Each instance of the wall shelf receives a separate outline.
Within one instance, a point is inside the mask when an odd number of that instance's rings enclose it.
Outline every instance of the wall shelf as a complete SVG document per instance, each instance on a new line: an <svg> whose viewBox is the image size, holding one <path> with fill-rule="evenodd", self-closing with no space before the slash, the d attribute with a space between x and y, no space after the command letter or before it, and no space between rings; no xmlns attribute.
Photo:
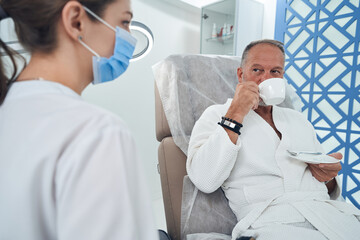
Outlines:
<svg viewBox="0 0 360 240"><path fill-rule="evenodd" d="M263 4L255 0L224 0L210 5L208 5L202 8L201 21L201 26L200 53L203 54L228 55L241 56L245 46L254 40L262 39L262 33L263 15L264 9ZM224 27L228 29L224 33L231 33L225 36L218 36L222 35ZM218 37L212 38L211 36L215 34L215 30Z"/></svg>
<svg viewBox="0 0 360 240"><path fill-rule="evenodd" d="M234 37L234 33L224 36L222 36L211 38L207 38L206 41L209 42L218 42L222 44L233 43Z"/></svg>

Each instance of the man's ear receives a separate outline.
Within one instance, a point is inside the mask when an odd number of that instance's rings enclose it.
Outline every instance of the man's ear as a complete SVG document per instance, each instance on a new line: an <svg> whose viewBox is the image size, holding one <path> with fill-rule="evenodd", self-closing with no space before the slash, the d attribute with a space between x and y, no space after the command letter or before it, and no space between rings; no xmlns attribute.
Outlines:
<svg viewBox="0 0 360 240"><path fill-rule="evenodd" d="M242 67L239 67L237 70L237 74L239 83L242 83L243 81L243 71Z"/></svg>
<svg viewBox="0 0 360 240"><path fill-rule="evenodd" d="M77 1L68 1L65 5L62 11L61 16L61 21L63 25L64 31L67 33L69 37L77 41L78 37L82 35L84 28L86 16L86 13L84 9L81 4Z"/></svg>

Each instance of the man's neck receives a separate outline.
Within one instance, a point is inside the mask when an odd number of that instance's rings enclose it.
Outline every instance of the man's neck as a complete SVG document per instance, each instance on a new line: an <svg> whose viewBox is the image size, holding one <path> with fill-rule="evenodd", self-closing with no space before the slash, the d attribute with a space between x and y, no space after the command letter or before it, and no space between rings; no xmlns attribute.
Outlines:
<svg viewBox="0 0 360 240"><path fill-rule="evenodd" d="M91 78L83 73L82 63L76 60L75 56L73 57L67 57L66 53L71 56L75 55L73 52L67 53L59 51L49 54L34 53L31 58L30 61L24 69L20 74L17 81L23 81L33 79L42 78L46 80L60 83L65 86L69 87L80 95L81 93L90 82L86 80Z"/></svg>
<svg viewBox="0 0 360 240"><path fill-rule="evenodd" d="M271 117L272 119L272 106L259 106L256 110L255 108L255 112L265 119Z"/></svg>
<svg viewBox="0 0 360 240"><path fill-rule="evenodd" d="M273 110L272 106L260 106L254 111L260 116L272 127L278 136L280 140L282 139L282 135L278 129L277 129L273 120L272 114L272 110Z"/></svg>

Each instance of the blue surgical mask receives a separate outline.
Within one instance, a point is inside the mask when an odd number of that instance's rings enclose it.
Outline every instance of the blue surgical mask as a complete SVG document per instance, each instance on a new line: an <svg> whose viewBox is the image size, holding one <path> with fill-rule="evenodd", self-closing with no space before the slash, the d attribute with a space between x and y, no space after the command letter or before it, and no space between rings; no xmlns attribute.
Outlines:
<svg viewBox="0 0 360 240"><path fill-rule="evenodd" d="M79 42L91 52L94 54L93 59L93 75L94 77L93 84L96 84L111 81L119 77L123 73L125 72L129 64L130 59L132 58L135 47L137 41L130 33L123 29L119 27L114 28L90 10L84 6L83 6L86 11L115 32L115 42L114 51L113 55L109 58L101 57L93 50L89 46L83 42L81 37L79 37Z"/></svg>

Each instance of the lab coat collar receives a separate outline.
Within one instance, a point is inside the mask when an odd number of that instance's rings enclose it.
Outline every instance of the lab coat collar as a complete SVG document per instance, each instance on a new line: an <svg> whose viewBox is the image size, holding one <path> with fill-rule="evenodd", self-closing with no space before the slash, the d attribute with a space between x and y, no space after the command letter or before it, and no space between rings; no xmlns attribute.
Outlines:
<svg viewBox="0 0 360 240"><path fill-rule="evenodd" d="M71 89L57 82L46 80L40 79L42 80L31 80L18 82L14 82L11 86L7 95L7 99L24 97L27 96L42 94L61 94L71 96L77 98L81 98L79 97L81 96Z"/></svg>

